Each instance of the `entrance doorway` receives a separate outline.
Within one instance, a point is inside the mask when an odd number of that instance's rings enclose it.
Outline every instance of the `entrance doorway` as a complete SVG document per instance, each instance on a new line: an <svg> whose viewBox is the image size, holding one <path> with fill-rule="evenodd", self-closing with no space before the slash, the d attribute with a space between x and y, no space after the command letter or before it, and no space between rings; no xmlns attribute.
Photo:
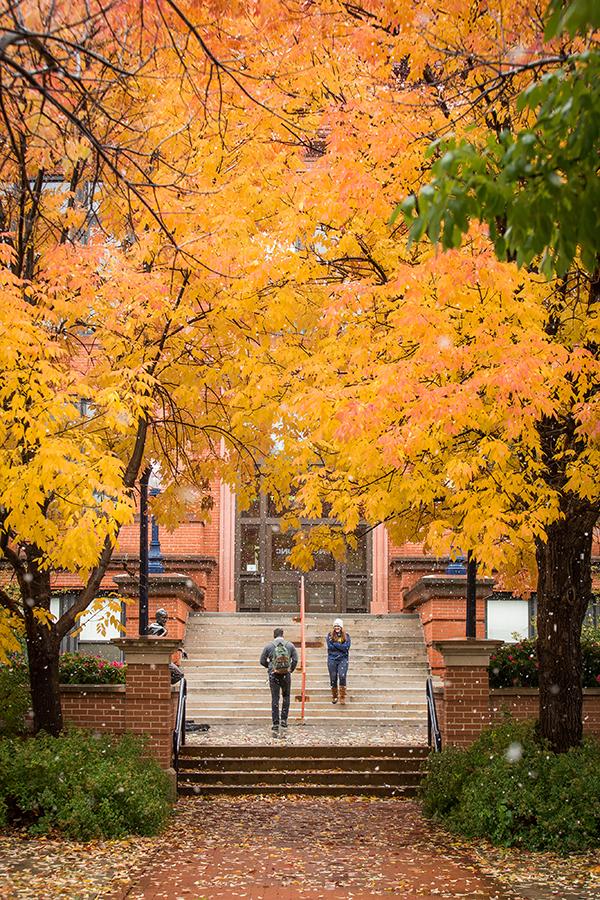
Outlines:
<svg viewBox="0 0 600 900"><path fill-rule="evenodd" d="M281 521L272 499L262 494L250 508L236 516L235 582L237 609L241 611L297 613L299 609L300 572L293 569L287 559L293 543L294 531L281 531ZM348 547L345 561L339 562L327 551L317 551L313 570L305 575L307 612L339 613L337 614L369 612L371 593L372 547L371 534L366 528L358 529L355 535L357 542L356 548ZM324 518L304 522L305 526L324 525L335 525L335 520Z"/></svg>

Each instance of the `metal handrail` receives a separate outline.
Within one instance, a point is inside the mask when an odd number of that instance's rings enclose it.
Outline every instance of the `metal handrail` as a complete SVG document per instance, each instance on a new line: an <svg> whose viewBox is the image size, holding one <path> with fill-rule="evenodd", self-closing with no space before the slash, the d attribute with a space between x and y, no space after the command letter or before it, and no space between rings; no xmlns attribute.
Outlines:
<svg viewBox="0 0 600 900"><path fill-rule="evenodd" d="M179 689L178 702L175 726L173 732L172 746L173 766L177 772L178 769L180 747L185 744L185 720L187 689L186 679L182 678L179 683Z"/></svg>
<svg viewBox="0 0 600 900"><path fill-rule="evenodd" d="M432 678L428 677L426 681L426 694L428 714L428 745L436 752L440 752L442 748L442 738L439 726L435 701Z"/></svg>

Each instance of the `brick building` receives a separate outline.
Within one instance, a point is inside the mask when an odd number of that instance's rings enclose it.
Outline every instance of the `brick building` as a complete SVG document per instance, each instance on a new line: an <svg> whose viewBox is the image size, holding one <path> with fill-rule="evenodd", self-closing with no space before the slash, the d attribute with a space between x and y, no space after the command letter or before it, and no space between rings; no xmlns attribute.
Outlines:
<svg viewBox="0 0 600 900"><path fill-rule="evenodd" d="M281 529L279 515L268 497L262 496L249 510L239 513L231 490L223 483L213 484L213 508L208 521L190 518L171 533L153 524L150 536L150 618L158 606L169 605L169 599L186 594L186 608L217 612L267 612L296 613L299 607L299 573L292 570L286 560L293 536ZM465 636L465 587L460 562L424 555L421 545L409 543L399 546L392 544L383 525L358 529L356 547L349 548L345 562L339 563L328 552L317 553L314 570L306 575L306 611L341 615L419 612L430 652L430 661L436 662L433 639ZM477 636L507 640L531 635L535 616L535 598L522 599L503 591L494 591L492 579L479 579L477 594ZM139 561L139 516L134 524L123 529L111 567L101 587L106 595L125 590L133 600L123 609L129 635L137 633L136 579ZM115 653L107 642L118 634L116 627L100 628L101 613L86 618L79 638L66 640L68 649ZM76 578L58 572L55 577L54 613L59 614L69 604L78 585ZM598 618L598 609L594 604L589 615ZM600 546L595 545L595 558L600 559ZM169 611L176 620L182 616L173 609ZM436 634L427 632L435 620Z"/></svg>

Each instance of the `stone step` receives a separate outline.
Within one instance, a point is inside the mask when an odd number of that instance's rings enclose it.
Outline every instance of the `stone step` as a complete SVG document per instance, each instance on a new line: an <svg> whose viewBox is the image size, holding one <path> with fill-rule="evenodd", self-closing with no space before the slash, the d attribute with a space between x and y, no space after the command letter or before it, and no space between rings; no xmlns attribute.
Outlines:
<svg viewBox="0 0 600 900"><path fill-rule="evenodd" d="M271 711L270 697L262 702L258 699L251 702L243 699L229 698L224 703L222 698L202 698L194 707L207 713L215 711L226 711L231 715L255 712ZM373 715L373 704L366 702L348 702L344 705L340 704L333 704L329 701L320 701L308 700L305 704L306 709L312 714L318 713L342 716L348 712L353 715ZM415 714L424 715L427 709L425 701L420 700L404 700L400 702L381 702L377 704L377 715L387 717L390 713L401 712L406 715L411 715ZM299 709L302 704L298 701L290 703L290 710Z"/></svg>
<svg viewBox="0 0 600 900"><path fill-rule="evenodd" d="M205 647L191 646L186 642L184 648L189 657L201 660L209 658L227 660L234 659L239 661L250 660L258 662L264 647L253 648L247 645L239 645L234 648L230 645L219 647ZM349 656L351 662L374 660L379 666L388 661L409 662L422 659L419 649L414 650L412 645L404 649L395 647L382 652L380 647L367 646L351 650ZM307 648L305 657L309 660L327 660L327 654L324 648ZM298 645L296 648L299 656L301 649Z"/></svg>
<svg viewBox="0 0 600 900"><path fill-rule="evenodd" d="M181 796L266 795L347 796L400 797L414 797L418 790L418 786L397 787L388 787L367 784L357 785L347 785L342 781L338 783L331 783L327 785L258 785L242 787L238 785L217 785L203 786L195 784L183 783L178 787L178 791Z"/></svg>
<svg viewBox="0 0 600 900"><path fill-rule="evenodd" d="M345 713L337 714L312 712L306 707L304 722L308 726L334 726L343 722L345 726L355 726L376 727L381 725L403 727L426 727L427 721L426 712L418 714L389 714L384 716L379 713L371 715L357 715L347 708ZM187 711L187 717L198 723L213 725L238 725L242 722L248 724L270 726L271 720L270 710L260 710L256 712L243 711L238 716L225 709L220 711L212 710L208 713L199 707ZM291 708L289 715L289 722L294 723L300 720L300 710Z"/></svg>
<svg viewBox="0 0 600 900"><path fill-rule="evenodd" d="M200 759L216 757L222 760L229 759L236 760L259 757L292 760L310 758L337 760L341 751L346 759L354 758L365 759L369 758L426 759L430 752L428 747L422 745L402 744L385 745L361 744L350 745L342 748L337 744L303 745L265 743L253 745L212 744L200 745L184 745L180 752L180 759Z"/></svg>
<svg viewBox="0 0 600 900"><path fill-rule="evenodd" d="M370 696L376 694L386 695L401 692L425 692L426 676L407 677L399 673L393 678L377 679L368 676L361 678L360 673L349 671L347 681L348 690ZM205 678L202 673L189 672L184 669L188 687L209 691L261 691L268 688L269 681L265 674L261 677L257 675L240 678L237 673L229 674L223 673L222 677ZM331 682L326 674L307 673L305 681L306 691L329 694ZM302 683L302 673L294 672L291 677L292 691L300 692Z"/></svg>
<svg viewBox="0 0 600 900"><path fill-rule="evenodd" d="M305 794L325 796L359 795L372 796L414 796L420 782L428 748L420 746L356 746L345 748L334 746L294 746L278 740L275 744L239 747L210 745L182 747L178 775L179 794L195 795L260 794Z"/></svg>
<svg viewBox="0 0 600 900"><path fill-rule="evenodd" d="M381 773L411 773L419 776L425 761L418 757L410 758L378 757L348 757L344 755L336 759L318 756L292 759L286 756L232 758L220 759L213 756L206 758L198 757L194 758L184 757L179 760L179 775L188 777L192 780L199 780L205 772L225 774L251 771L255 772L288 773L291 769L295 772L305 772L325 771L335 774L340 772L376 774ZM314 752L318 752L318 747L313 747Z"/></svg>
<svg viewBox="0 0 600 900"><path fill-rule="evenodd" d="M403 687L391 689L371 690L357 690L348 685L347 692L347 699L356 702L392 702L413 701L424 702L425 690ZM208 687L205 683L201 687L201 699L223 699L234 698L241 702L250 701L254 698L262 698L269 695L266 682L261 685L253 687L234 685L221 685L217 687ZM331 687L318 688L307 684L305 695L314 701L331 702ZM292 699L299 697L302 689L293 685ZM188 689L200 687L188 680Z"/></svg>
<svg viewBox="0 0 600 900"><path fill-rule="evenodd" d="M348 679L347 688L348 695L374 702L378 699L397 699L413 696L425 698L425 680L413 682L399 678L395 686L392 681L386 682L363 681L355 676ZM267 679L253 682L235 679L221 679L215 684L199 679L187 678L188 695L228 697L234 695L249 699L253 696L268 696L270 691ZM305 695L328 700L331 696L331 688L327 680L306 680ZM302 679L292 677L291 686L292 697L300 696L302 692ZM372 684L369 690L364 684Z"/></svg>
<svg viewBox="0 0 600 900"><path fill-rule="evenodd" d="M336 616L329 614L309 614L306 618L306 686L305 723L319 725L365 725L375 727L381 723L418 728L426 723L425 680L428 674L427 658L419 616L398 614L390 616L344 615L344 622L353 639L350 660L348 702L344 707L331 704L324 638ZM198 613L190 616L185 644L189 658L182 663L188 683L187 715L200 723L213 724L270 723L270 697L266 672L258 664L261 651L271 638L273 627L284 627L285 638L300 644L299 617L288 614L268 613L250 614ZM299 721L300 710L301 670L297 669L292 680L292 699L289 722Z"/></svg>
<svg viewBox="0 0 600 900"><path fill-rule="evenodd" d="M233 625L229 628L223 628L206 623L202 625L189 620L188 633L195 637L208 637L223 641L235 639L241 635L256 641L266 641L272 639L274 630L267 627ZM422 635L421 626L417 623L408 627L359 628L347 629L352 639L355 635L383 640L406 640L415 635ZM310 624L305 627L305 639L316 638L324 639L331 630L331 626L325 626ZM285 639L300 639L302 633L299 624L283 628Z"/></svg>
<svg viewBox="0 0 600 900"><path fill-rule="evenodd" d="M385 666L367 658L358 660L353 658L350 661L350 668L360 669L377 672L394 672L414 669L427 671L427 664L416 659L410 660L402 660L387 658ZM230 659L226 660L207 657L197 659L188 656L183 662L188 668L194 667L205 669L209 668L220 669L242 668L260 671L261 667L258 659ZM306 672L310 668L316 671L320 669L327 672L327 662L320 656L317 660L306 659ZM302 671L297 667L295 672Z"/></svg>
<svg viewBox="0 0 600 900"><path fill-rule="evenodd" d="M196 611L190 613L189 621L202 621L244 623L260 624L264 627L265 623L272 622L274 627L300 622L299 612L293 613L272 611L268 612L230 612ZM347 627L351 623L376 624L419 621L418 613L403 613L370 614L366 613L347 613L340 615ZM305 622L327 622L331 624L338 615L334 613L322 613L306 612L305 617Z"/></svg>
<svg viewBox="0 0 600 900"><path fill-rule="evenodd" d="M284 789L292 790L299 786L318 785L328 785L334 780L342 781L349 786L364 785L390 787L405 787L418 784L422 780L419 772L387 771L383 772L345 771L334 770L310 771L305 770L289 772L252 770L241 772L224 772L217 770L203 770L199 772L180 772L181 784L197 784L208 789L212 785L236 785L246 787L254 787L260 785L274 785Z"/></svg>

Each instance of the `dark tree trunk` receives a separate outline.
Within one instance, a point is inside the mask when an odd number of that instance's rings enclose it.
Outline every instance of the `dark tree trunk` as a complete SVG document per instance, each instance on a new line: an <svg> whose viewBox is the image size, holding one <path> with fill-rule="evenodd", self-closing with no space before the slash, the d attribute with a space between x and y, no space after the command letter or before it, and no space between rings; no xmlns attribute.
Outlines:
<svg viewBox="0 0 600 900"><path fill-rule="evenodd" d="M548 528L546 542L537 541L536 552L538 571L538 609L537 616L540 699L539 719L541 736L548 741L555 752L563 752L580 743L582 738L582 669L581 628L591 596L591 561L592 531L598 514L598 510L581 501L571 503L563 519Z"/></svg>
<svg viewBox="0 0 600 900"><path fill-rule="evenodd" d="M49 612L50 602L50 580L49 573L36 571L34 567L34 573L27 582L29 596L24 599L24 608L26 631L26 641L35 732L43 730L56 737L63 729L59 676L59 656L60 640L54 623L48 621L44 613Z"/></svg>

